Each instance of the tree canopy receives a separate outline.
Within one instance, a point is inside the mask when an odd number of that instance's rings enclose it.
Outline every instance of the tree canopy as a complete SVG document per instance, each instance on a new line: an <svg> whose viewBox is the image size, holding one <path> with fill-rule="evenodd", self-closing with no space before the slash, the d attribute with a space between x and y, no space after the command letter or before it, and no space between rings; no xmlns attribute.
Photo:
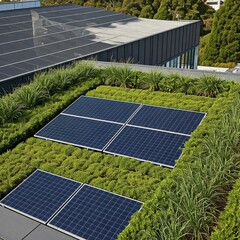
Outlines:
<svg viewBox="0 0 240 240"><path fill-rule="evenodd" d="M212 30L207 43L205 49L203 57L203 64L207 65L211 65L219 62L223 63L232 62L240 62L240 12L239 10L240 0L225 0L224 4L216 13L214 17L213 25Z"/></svg>

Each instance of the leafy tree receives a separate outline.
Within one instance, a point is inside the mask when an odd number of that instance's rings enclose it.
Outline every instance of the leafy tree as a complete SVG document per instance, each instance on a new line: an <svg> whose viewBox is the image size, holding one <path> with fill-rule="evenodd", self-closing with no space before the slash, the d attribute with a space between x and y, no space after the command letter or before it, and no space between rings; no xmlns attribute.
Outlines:
<svg viewBox="0 0 240 240"><path fill-rule="evenodd" d="M212 31L210 35L209 41L207 42L203 57L203 64L210 65L217 62L224 62L222 63L231 62L240 62L240 14L239 7L240 1L225 0L224 4L216 13L214 19Z"/></svg>
<svg viewBox="0 0 240 240"><path fill-rule="evenodd" d="M186 20L195 19L199 19L203 21L203 19L211 17L211 15L215 12L212 8L205 4L206 3L202 0L162 0L157 12L154 17L154 18L159 19L171 20L180 19L188 19Z"/></svg>

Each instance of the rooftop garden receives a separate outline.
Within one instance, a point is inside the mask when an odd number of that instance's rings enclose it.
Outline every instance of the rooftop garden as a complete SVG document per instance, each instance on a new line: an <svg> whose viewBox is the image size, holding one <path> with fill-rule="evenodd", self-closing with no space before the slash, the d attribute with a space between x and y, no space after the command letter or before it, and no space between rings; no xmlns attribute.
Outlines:
<svg viewBox="0 0 240 240"><path fill-rule="evenodd" d="M240 105L240 87L237 83L219 80L214 77L204 77L197 79L188 78L175 75L164 76L161 72L142 73L133 71L130 67L118 67L111 65L103 69L97 69L92 62L79 62L67 68L56 69L36 75L31 83L18 88L13 93L4 95L0 99L0 198L2 198L37 168L41 169L129 197L145 202L141 211L133 216L128 227L119 235L119 239L238 239L240 232L238 228L240 221L238 210L239 175ZM149 163L123 157L117 157L72 146L39 139L32 137L36 132L83 93L90 96L134 102L174 108L206 112L207 114L200 126L194 131L174 169L169 169Z"/></svg>

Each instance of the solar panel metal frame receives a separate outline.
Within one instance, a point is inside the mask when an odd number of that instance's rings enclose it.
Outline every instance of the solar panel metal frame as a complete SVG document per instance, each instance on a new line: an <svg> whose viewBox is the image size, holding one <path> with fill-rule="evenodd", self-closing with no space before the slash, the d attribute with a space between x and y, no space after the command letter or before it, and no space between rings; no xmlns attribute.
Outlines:
<svg viewBox="0 0 240 240"><path fill-rule="evenodd" d="M3 198L1 199L0 204L0 205L4 207L20 214L34 220L43 224L44 224L48 223L51 218L56 215L57 211L58 213L70 198L71 199L78 191L84 184L80 182L73 180L69 178L64 177L56 174L45 171L43 170L37 169L33 172L26 178L16 187L11 191ZM33 216L29 214L23 212L12 207L2 203L3 200L8 197L11 193L17 189L26 181L30 178L30 176L34 175L35 171L36 173L38 171L43 172L51 175L59 177L65 179L69 181L71 181L75 182L79 184L79 186L65 201L51 216L47 221L44 221Z"/></svg>
<svg viewBox="0 0 240 240"><path fill-rule="evenodd" d="M92 186L88 184L82 184L82 185L75 193L66 203L62 208L62 209L74 198L77 193L81 191L81 190L84 186L88 186L99 190L102 191L119 196L130 200L135 201L142 204L140 208L137 212L140 212L144 204L145 203L138 200L127 197L116 193L107 191L108 190L97 188L99 187ZM71 233L67 231L57 227L51 224L51 222L54 218L55 217L61 212L61 210L56 214L48 221L47 225L52 228L64 233L68 235L78 239L81 240L88 240L84 238L77 235ZM127 227L129 224L126 226Z"/></svg>

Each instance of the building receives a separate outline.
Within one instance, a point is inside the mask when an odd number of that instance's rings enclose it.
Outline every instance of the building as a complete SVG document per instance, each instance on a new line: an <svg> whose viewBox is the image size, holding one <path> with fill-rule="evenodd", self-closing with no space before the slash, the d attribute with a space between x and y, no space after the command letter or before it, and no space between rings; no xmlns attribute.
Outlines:
<svg viewBox="0 0 240 240"><path fill-rule="evenodd" d="M218 10L222 4L223 4L224 0L207 0L206 3L210 6L214 8L216 10Z"/></svg>
<svg viewBox="0 0 240 240"><path fill-rule="evenodd" d="M5 11L1 13L0 30L0 88L8 88L14 84L18 84L32 77L35 72L57 66L66 64L79 59L95 58L102 61L125 61L130 59L135 63L159 66L193 69L197 68L198 49L200 33L200 21L167 21L138 18L123 14L92 7L84 7L76 5L62 5L60 6L55 6L25 9L10 11Z"/></svg>
<svg viewBox="0 0 240 240"><path fill-rule="evenodd" d="M28 8L40 7L41 3L40 0L27 0L13 1L5 2L4 0L0 0L0 11L12 10Z"/></svg>

